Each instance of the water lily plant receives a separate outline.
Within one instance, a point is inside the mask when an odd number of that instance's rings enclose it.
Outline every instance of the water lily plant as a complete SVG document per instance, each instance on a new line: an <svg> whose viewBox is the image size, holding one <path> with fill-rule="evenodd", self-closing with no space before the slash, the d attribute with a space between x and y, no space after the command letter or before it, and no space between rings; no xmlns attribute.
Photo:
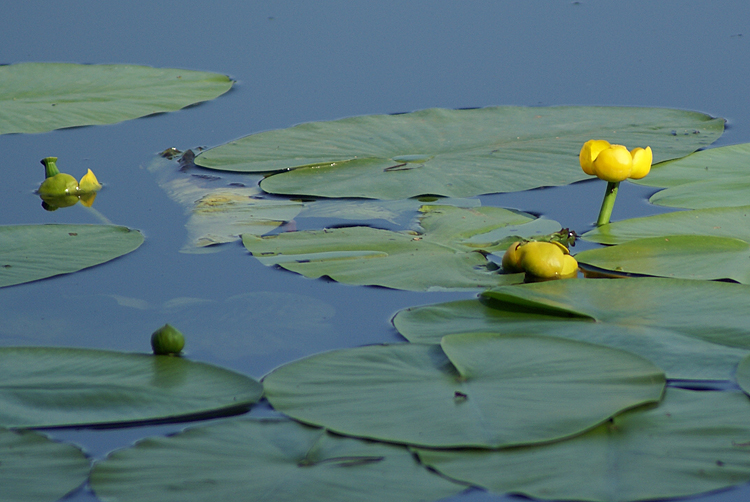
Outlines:
<svg viewBox="0 0 750 502"><path fill-rule="evenodd" d="M608 182L604 198L597 222L597 227L609 223L620 182L626 179L640 179L646 176L650 171L653 158L651 147L641 148L639 147L629 151L624 145L611 144L605 140L595 140L591 139L584 144L579 154L580 164L586 174L593 175Z"/></svg>
<svg viewBox="0 0 750 502"><path fill-rule="evenodd" d="M541 239L517 241L510 245L503 256L502 267L507 272L514 273L525 272L528 282L542 280L567 278L576 277L578 269L578 262L569 252L568 245L574 245L576 234L566 229L562 230Z"/></svg>
<svg viewBox="0 0 750 502"><path fill-rule="evenodd" d="M85 207L92 207L97 192L103 188L90 168L79 182L71 175L60 172L56 165L57 157L45 157L41 162L45 167L45 179L38 189L38 193L43 202L43 206L46 210L53 211L61 207L66 207L74 205L80 200Z"/></svg>

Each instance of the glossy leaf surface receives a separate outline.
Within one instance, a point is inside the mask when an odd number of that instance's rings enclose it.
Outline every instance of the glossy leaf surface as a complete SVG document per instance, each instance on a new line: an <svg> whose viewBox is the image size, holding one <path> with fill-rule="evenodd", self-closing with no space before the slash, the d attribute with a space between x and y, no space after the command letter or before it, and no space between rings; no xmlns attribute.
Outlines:
<svg viewBox="0 0 750 502"><path fill-rule="evenodd" d="M579 167L578 153L584 142L592 138L606 136L608 140L632 147L650 145L658 161L681 157L713 142L723 132L723 120L692 112L654 108L582 107L493 107L467 110L428 109L406 114L361 116L328 122L307 123L287 129L255 134L207 151L196 157L196 164L208 168L247 172L291 171L268 177L261 184L261 189L272 193L338 197L398 199L428 194L455 197L464 197L487 193L519 191L544 186L564 185L588 178ZM701 132L697 134L674 136L674 130Z"/></svg>
<svg viewBox="0 0 750 502"><path fill-rule="evenodd" d="M479 333L444 337L440 345L402 344L363 347L320 354L287 364L275 370L264 378L265 395L274 408L302 422L321 425L337 433L379 440L435 447L479 447L490 448L555 440L583 432L625 409L660 399L665 377L659 368L639 357L622 351L585 343L540 336L505 336Z"/></svg>
<svg viewBox="0 0 750 502"><path fill-rule="evenodd" d="M137 249L143 243L144 237L139 231L125 227L110 225L81 225L51 224L49 225L32 225L0 226L0 287L33 281L57 275L74 272L109 261Z"/></svg>
<svg viewBox="0 0 750 502"><path fill-rule="evenodd" d="M192 428L172 437L141 440L133 447L115 452L94 467L91 477L91 486L99 497L108 500L147 502L187 502L211 500L245 500L275 502L328 502L373 501L415 502L441 499L462 491L466 486L453 483L430 472L416 462L410 453L402 447L333 436L320 429L310 428L288 420L233 420L207 426Z"/></svg>
<svg viewBox="0 0 750 502"><path fill-rule="evenodd" d="M171 420L193 415L225 412L248 407L261 398L262 386L253 379L225 369L176 357L145 354L131 354L96 350L36 347L0 347L0 365L3 369L3 379L0 383L0 426L23 428L29 428Z"/></svg>
<svg viewBox="0 0 750 502"><path fill-rule="evenodd" d="M62 63L38 63L34 62L0 66L0 134L13 133L34 133L75 126L109 124L157 113L178 110L191 104L216 98L230 89L232 81L224 75L178 69L164 69L132 65L89 65Z"/></svg>
<svg viewBox="0 0 750 502"><path fill-rule="evenodd" d="M327 276L339 282L361 285L377 285L396 289L419 290L482 288L523 281L523 274L499 274L496 266L487 260L485 254L505 249L515 240L514 236L527 236L551 233L560 229L560 224L551 220L537 219L500 208L488 207L469 209L447 206L423 206L421 224L424 233L396 232L365 227L349 227L316 231L293 232L260 238L252 235L243 235L243 244L257 258L266 265L276 265L312 278Z"/></svg>
<svg viewBox="0 0 750 502"><path fill-rule="evenodd" d="M546 445L522 447L489 452L464 450L451 451L417 450L421 461L452 478L473 483L499 493L520 493L536 499L620 502L689 496L747 482L750 478L750 458L748 454L750 431L747 417L750 412L748 398L740 392L700 392L668 388L663 402L659 406L629 411L579 437Z"/></svg>
<svg viewBox="0 0 750 502"><path fill-rule="evenodd" d="M11 502L54 502L86 481L90 467L90 462L78 447L53 441L33 431L12 431L0 427L0 500Z"/></svg>

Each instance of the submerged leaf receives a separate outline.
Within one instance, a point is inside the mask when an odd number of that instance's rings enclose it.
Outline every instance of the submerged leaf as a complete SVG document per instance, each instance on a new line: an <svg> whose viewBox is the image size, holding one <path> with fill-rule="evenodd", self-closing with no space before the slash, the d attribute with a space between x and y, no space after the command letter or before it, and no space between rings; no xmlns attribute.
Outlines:
<svg viewBox="0 0 750 502"><path fill-rule="evenodd" d="M660 400L665 375L658 368L640 357L622 351L585 343L540 336L505 336L483 333L443 337L442 345L402 344L362 347L319 354L280 367L264 378L265 395L274 408L302 422L323 426L337 433L386 441L437 447L476 447L491 448L556 440L583 432L625 409Z"/></svg>
<svg viewBox="0 0 750 502"><path fill-rule="evenodd" d="M455 197L525 190L542 186L560 186L584 179L586 175L579 169L577 156L582 144L592 137L606 133L608 140L627 145L651 145L657 162L681 157L713 142L723 132L723 121L699 113L657 108L579 107L513 107L509 106L464 110L428 109L406 114L361 116L334 121L303 124L287 129L255 134L207 151L196 157L196 164L207 168L246 172L289 171L263 179L261 189L273 193L341 197L398 199L427 194ZM692 131L688 136L674 136L673 130Z"/></svg>

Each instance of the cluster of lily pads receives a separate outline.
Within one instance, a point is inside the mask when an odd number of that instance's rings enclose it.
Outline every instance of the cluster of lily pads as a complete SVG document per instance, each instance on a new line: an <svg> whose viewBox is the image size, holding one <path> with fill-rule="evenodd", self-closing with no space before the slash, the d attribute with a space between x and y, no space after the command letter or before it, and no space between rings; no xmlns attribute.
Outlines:
<svg viewBox="0 0 750 502"><path fill-rule="evenodd" d="M358 117L256 134L197 154L179 152L181 164L159 157L151 167L160 185L191 214L190 249L240 240L256 260L314 278L325 276L343 283L422 291L467 289L479 297L403 310L392 321L406 342L336 350L289 362L259 380L180 357L74 349L1 347L0 364L8 373L0 389L0 494L26 500L55 499L87 479L98 496L120 500L199 500L240 495L277 500L437 500L476 486L492 491L555 500L625 501L689 496L750 481L750 310L750 227L743 192L749 182L747 145L702 150L722 134L723 120L679 110L598 107L496 107L471 110L425 110L407 114ZM134 250L143 240L141 233L121 226L0 226L0 287L82 269ZM513 210L479 205L476 195L579 182L593 173L609 183L597 226L581 237L607 246L570 255L566 225ZM120 425L204 418L242 413L263 397L285 417L273 419L231 418L164 438L147 439L93 464L74 446L55 443L29 429L67 426ZM690 210L610 223L613 186L628 178L666 189L651 201ZM410 228L398 231L368 225L273 233L306 215L403 222ZM589 274L624 277L535 282L538 255L562 264L551 276L570 276L564 265L572 260ZM243 187L228 179L222 188L209 188L190 172L200 167L249 174ZM75 258L68 269L59 269L38 245L40 236ZM695 391L686 381L725 385L725 390ZM37 482L28 480L43 471L57 491ZM155 338L156 352L179 352L162 340ZM651 145L630 151L618 145Z"/></svg>

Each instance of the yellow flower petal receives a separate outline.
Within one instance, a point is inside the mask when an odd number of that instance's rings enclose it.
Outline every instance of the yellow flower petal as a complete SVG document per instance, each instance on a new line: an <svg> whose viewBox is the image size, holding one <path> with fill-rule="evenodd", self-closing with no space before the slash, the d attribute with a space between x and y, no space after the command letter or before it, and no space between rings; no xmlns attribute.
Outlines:
<svg viewBox="0 0 750 502"><path fill-rule="evenodd" d="M633 167L630 176L633 179L641 179L649 174L653 160L653 155L650 147L646 147L645 149L641 148L635 148L630 152L633 160Z"/></svg>
<svg viewBox="0 0 750 502"><path fill-rule="evenodd" d="M596 159L600 152L610 147L610 143L605 140L588 140L583 146L579 155L580 164L584 172L589 175L594 175L593 162Z"/></svg>
<svg viewBox="0 0 750 502"><path fill-rule="evenodd" d="M94 192L100 190L102 187L93 172L89 168L87 174L82 177L78 185L79 192Z"/></svg>
<svg viewBox="0 0 750 502"><path fill-rule="evenodd" d="M630 176L633 166L633 160L629 151L623 145L613 145L602 151L596 158L593 163L594 174L599 178L609 182L620 182L626 179Z"/></svg>

